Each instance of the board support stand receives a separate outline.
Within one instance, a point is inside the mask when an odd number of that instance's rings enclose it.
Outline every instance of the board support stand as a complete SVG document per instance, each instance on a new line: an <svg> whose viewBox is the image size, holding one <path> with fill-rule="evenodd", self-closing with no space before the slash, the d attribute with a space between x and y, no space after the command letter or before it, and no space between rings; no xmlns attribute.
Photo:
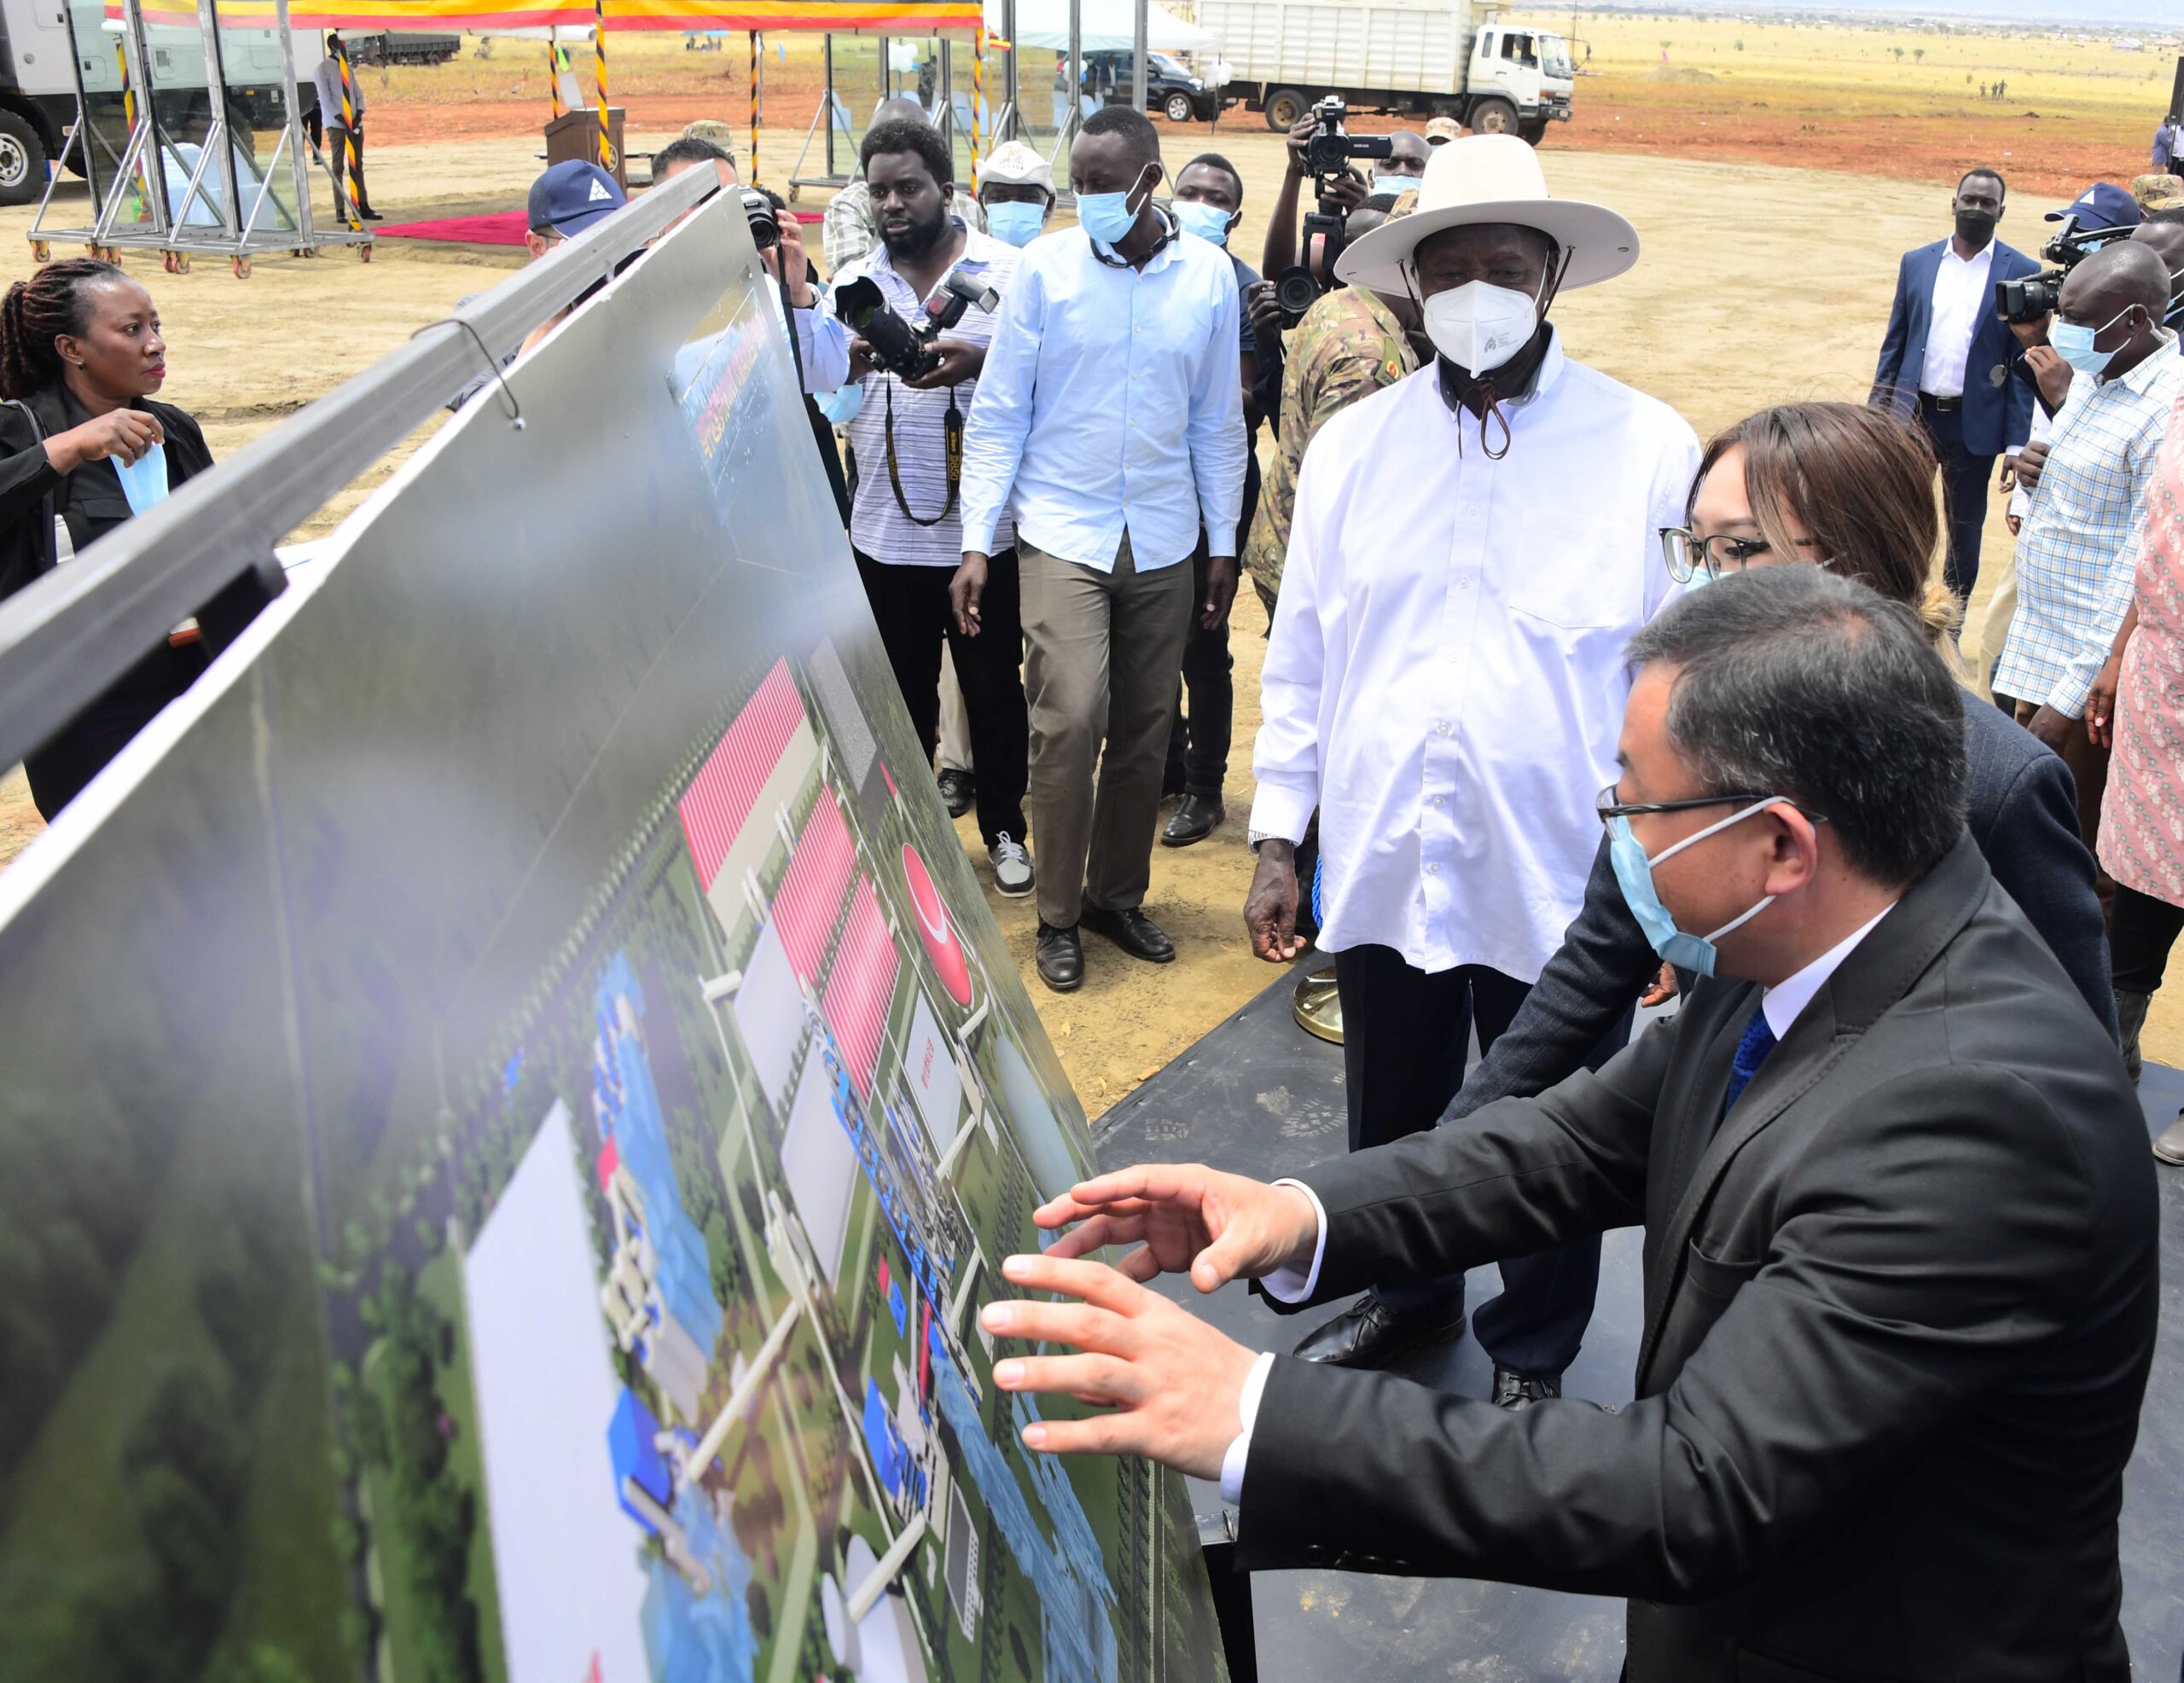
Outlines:
<svg viewBox="0 0 2184 1683"><path fill-rule="evenodd" d="M327 247L351 247L368 262L375 247L372 234L363 227L322 228L316 221L288 0L274 0L272 26L281 44L282 122L270 155L259 165L247 119L247 90L231 89L224 68L221 0L195 0L204 66L203 86L162 87L151 69L158 61L148 44L142 0L118 0L119 67L132 99L127 141L109 169L102 169L94 113L100 103L84 79L89 52L103 63L103 43L89 47L75 38L73 9L64 9L72 32L78 116L69 144L78 146L91 194L94 219L88 227L50 227L51 185L27 235L40 261L55 243L82 242L95 253L117 258L125 250L158 252L168 272L185 272L195 256L227 260L239 279L248 277L253 256L271 252L316 255ZM206 127L177 204L169 204L168 169L185 138L172 132L161 95L202 95ZM276 181L285 181L293 197L293 215L274 192ZM239 151L252 170L238 169Z"/></svg>

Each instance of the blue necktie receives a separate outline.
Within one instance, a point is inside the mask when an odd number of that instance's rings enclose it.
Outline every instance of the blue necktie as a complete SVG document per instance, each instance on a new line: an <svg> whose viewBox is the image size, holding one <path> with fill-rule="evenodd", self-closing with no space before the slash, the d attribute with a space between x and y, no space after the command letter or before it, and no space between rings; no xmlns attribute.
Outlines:
<svg viewBox="0 0 2184 1683"><path fill-rule="evenodd" d="M1727 1092L1726 1108L1733 1108L1777 1042L1762 1007L1757 1007L1747 1024L1737 1048Z"/></svg>

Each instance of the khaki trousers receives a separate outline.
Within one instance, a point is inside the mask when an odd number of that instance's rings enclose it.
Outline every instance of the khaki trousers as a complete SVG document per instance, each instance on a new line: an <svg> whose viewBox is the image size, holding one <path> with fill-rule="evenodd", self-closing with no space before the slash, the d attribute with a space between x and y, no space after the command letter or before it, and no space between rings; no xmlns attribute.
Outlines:
<svg viewBox="0 0 2184 1683"><path fill-rule="evenodd" d="M1110 573L1049 555L1019 537L1019 554L1030 736L1029 782L1025 806L1037 858L1037 902L1042 922L1054 927L1074 927L1084 907L1123 911L1141 906L1149 881L1165 754L1194 599L1192 567L1183 563L1140 574L1126 535Z"/></svg>

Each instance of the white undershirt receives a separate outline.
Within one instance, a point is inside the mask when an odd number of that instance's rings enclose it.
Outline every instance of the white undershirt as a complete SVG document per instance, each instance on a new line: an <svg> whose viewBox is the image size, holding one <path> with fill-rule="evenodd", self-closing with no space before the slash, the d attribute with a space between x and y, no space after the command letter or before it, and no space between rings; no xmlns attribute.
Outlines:
<svg viewBox="0 0 2184 1683"><path fill-rule="evenodd" d="M1920 391L1943 398L1960 398L1964 392L1972 341L1989 299L1989 282L1995 243L1992 239L1968 262L1957 254L1953 239L1944 246L1933 281L1931 318L1920 383Z"/></svg>

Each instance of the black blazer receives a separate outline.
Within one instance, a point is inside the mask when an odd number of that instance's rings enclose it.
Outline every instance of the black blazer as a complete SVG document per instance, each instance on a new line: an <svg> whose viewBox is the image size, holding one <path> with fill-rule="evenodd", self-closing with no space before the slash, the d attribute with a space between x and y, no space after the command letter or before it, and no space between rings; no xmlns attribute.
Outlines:
<svg viewBox="0 0 2184 1683"><path fill-rule="evenodd" d="M110 461L87 463L65 477L56 473L44 456L41 443L90 419L64 386L55 382L24 399L38 425L13 406L0 406L0 598L12 595L56 566L55 514L65 522L76 554L132 516L118 474ZM208 652L221 648L270 598L256 574L247 572L199 609L202 644L152 647L90 705L25 763L38 810L49 820L168 701L182 693L206 664ZM171 490L210 468L213 463L200 429L190 415L171 405L145 399L139 405L160 421Z"/></svg>
<svg viewBox="0 0 2184 1683"><path fill-rule="evenodd" d="M1967 759L1967 827L1997 881L2017 902L2111 1036L2117 1036L2110 957L2092 857L2080 837L2073 780L2060 757L1995 708L1967 696L1965 707ZM1656 974L1660 962L1627 907L1603 840L1586 887L1583 908L1518 1015L1468 1077L1444 1114L1443 1122L1458 1120L1498 1098L1542 1093L1582 1067L1618 1019Z"/></svg>
<svg viewBox="0 0 2184 1683"><path fill-rule="evenodd" d="M1399 1275L1432 1276L1642 1222L1645 1314L1634 1402L1614 1412L1572 1400L1513 1413L1380 1373L1275 1358L1258 1408L1240 1496L1240 1564L1458 1575L1629 1597L1628 1676L1635 1683L1891 1679L2124 1682L2117 1516L2157 1330L2158 1200L2141 1114L2118 1054L1967 837L1853 949L1723 1117L1732 1056L1761 992L1749 982L1702 980L1675 1020L1655 1024L1599 1073L1305 1173L1327 1216L1319 1300Z"/></svg>

